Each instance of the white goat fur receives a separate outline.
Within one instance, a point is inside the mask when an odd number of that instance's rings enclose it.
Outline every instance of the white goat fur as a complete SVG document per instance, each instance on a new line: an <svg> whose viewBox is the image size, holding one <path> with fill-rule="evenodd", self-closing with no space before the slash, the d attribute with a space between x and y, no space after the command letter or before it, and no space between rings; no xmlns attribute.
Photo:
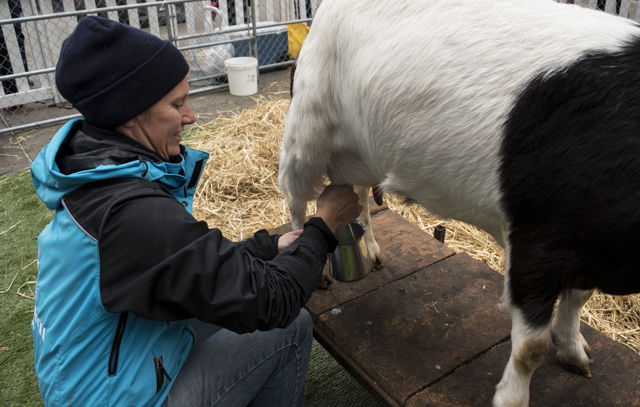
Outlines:
<svg viewBox="0 0 640 407"><path fill-rule="evenodd" d="M332 183L357 185L364 209L362 217L368 227L365 239L375 260L379 260L380 250L372 235L366 197L371 186L381 184L384 191L406 196L438 215L474 224L488 232L508 250L509 221L501 208L499 182L500 149L504 123L515 99L530 79L542 71L557 71L582 56L587 51L620 49L631 35L640 35L639 29L631 23L605 13L543 0L407 0L392 3L367 0L323 0L299 56L293 84L293 96L286 120L279 181L290 208L294 228L302 228L307 201L317 198L328 175ZM514 353L529 341L548 341L549 332L529 332L512 308L514 352L493 401L495 406L527 406L530 377L514 368ZM563 333L571 344L586 342L574 328ZM584 360L586 352L578 348L576 357ZM509 308L509 293L505 290L504 305ZM572 316L555 316L561 318L576 322Z"/></svg>

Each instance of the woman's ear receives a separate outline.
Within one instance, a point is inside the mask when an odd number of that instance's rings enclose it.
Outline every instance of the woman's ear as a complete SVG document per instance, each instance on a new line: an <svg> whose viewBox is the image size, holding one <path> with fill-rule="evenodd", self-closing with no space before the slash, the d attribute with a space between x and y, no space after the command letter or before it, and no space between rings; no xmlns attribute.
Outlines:
<svg viewBox="0 0 640 407"><path fill-rule="evenodd" d="M135 139L134 134L134 128L136 127L137 121L137 117L135 117L121 125L115 128L116 131L122 134Z"/></svg>
<svg viewBox="0 0 640 407"><path fill-rule="evenodd" d="M118 127L123 127L129 129L133 128L135 124L135 118L133 118L128 121L120 126Z"/></svg>

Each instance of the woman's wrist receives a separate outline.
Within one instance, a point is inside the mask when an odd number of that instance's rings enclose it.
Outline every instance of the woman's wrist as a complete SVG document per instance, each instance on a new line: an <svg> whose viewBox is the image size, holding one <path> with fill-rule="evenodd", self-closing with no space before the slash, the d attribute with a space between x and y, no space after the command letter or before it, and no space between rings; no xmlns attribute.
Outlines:
<svg viewBox="0 0 640 407"><path fill-rule="evenodd" d="M315 216L321 218L324 222L329 228L333 234L335 234L337 230L338 226L337 224L331 216L327 213L323 211L318 211Z"/></svg>

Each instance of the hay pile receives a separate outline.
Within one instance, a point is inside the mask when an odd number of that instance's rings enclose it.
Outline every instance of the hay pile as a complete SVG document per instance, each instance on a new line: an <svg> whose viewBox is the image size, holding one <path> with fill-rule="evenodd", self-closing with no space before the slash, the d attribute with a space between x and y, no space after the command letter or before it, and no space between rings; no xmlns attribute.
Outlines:
<svg viewBox="0 0 640 407"><path fill-rule="evenodd" d="M259 229L270 229L288 222L288 210L277 184L277 178L281 138L283 133L284 116L289 102L283 99L272 101L261 100L257 107L228 118L222 118L212 124L191 130L185 142L188 146L209 152L211 155L205 168L194 201L194 216L221 230L225 236L233 240L241 240L250 236Z"/></svg>
<svg viewBox="0 0 640 407"><path fill-rule="evenodd" d="M262 228L273 228L289 222L289 214L277 184L278 164L285 114L289 101L282 99L270 101L262 98L255 109L246 110L232 117L220 119L208 125L191 129L185 142L191 147L211 152L211 156L203 174L194 203L194 215L199 219L207 221L210 226L221 229L224 235L233 240L242 240ZM435 226L442 224L447 228L446 244L457 252L465 252L496 270L504 274L504 251L489 235L470 225L455 221L439 219L417 205L405 205L399 198L386 195L385 198L391 209L430 234ZM582 310L581 320L640 354L640 295L617 297L596 293ZM308 214L313 213L314 207L310 204Z"/></svg>

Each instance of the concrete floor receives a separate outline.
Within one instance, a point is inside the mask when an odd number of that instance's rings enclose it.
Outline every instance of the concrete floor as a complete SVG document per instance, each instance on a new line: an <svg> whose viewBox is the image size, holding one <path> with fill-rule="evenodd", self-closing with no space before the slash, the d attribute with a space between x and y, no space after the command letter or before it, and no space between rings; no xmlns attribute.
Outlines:
<svg viewBox="0 0 640 407"><path fill-rule="evenodd" d="M197 123L202 125L213 121L222 116L228 116L248 108L254 108L262 97L268 100L279 98L289 98L290 75L290 68L261 74L257 94L250 96L232 96L227 89L194 95L189 98L189 103L197 118ZM33 160L41 150L51 139L64 122L48 126L14 133L0 134L0 176L8 174L28 168ZM12 122L6 120L11 127L16 125L76 114L77 110L57 107L46 107L42 104L30 104L36 106L26 106L23 111L15 111Z"/></svg>

